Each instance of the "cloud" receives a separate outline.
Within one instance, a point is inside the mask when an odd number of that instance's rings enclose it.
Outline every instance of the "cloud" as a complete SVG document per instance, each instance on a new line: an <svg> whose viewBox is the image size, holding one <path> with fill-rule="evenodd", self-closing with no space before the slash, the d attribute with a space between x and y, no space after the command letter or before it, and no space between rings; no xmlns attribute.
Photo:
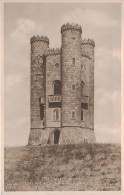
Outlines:
<svg viewBox="0 0 124 195"><path fill-rule="evenodd" d="M121 103L119 100L121 99L121 92L119 91L113 91L113 92L110 96L109 98L111 102L112 101L113 104L117 104L118 101Z"/></svg>
<svg viewBox="0 0 124 195"><path fill-rule="evenodd" d="M83 19L86 24L88 23L89 24L93 24L101 26L112 26L117 24L117 21L112 18L103 12L102 11L98 11L96 12L95 10L89 9L90 10L86 10L83 15Z"/></svg>
<svg viewBox="0 0 124 195"><path fill-rule="evenodd" d="M99 47L95 49L95 72L95 87L97 90L101 89L106 91L107 92L113 93L113 91L120 91L121 89L121 52L120 48L112 48L110 51L108 48L104 47Z"/></svg>
<svg viewBox="0 0 124 195"><path fill-rule="evenodd" d="M119 48L114 48L114 47L110 50L106 47L98 47L97 46L96 51L95 53L96 57L100 57L103 58L104 56L108 56L110 59L110 57L115 59L119 61L120 63L121 59L121 49Z"/></svg>
<svg viewBox="0 0 124 195"><path fill-rule="evenodd" d="M116 106L120 107L121 101L120 102L121 98L121 92L119 91L105 91L104 89L100 89L96 91L97 94L97 98L98 96L102 98L99 99L99 104L102 106L109 105L107 106L112 105L113 105L113 108L116 104Z"/></svg>
<svg viewBox="0 0 124 195"><path fill-rule="evenodd" d="M110 139L111 141L111 143L120 143L121 141L121 128L117 126L109 127L110 126L99 124L101 125L96 125L95 128L95 133L97 142L104 143L110 143Z"/></svg>
<svg viewBox="0 0 124 195"><path fill-rule="evenodd" d="M106 128L110 127L117 126L119 127L121 123L121 92L119 91L109 91L105 89L100 88L96 90L95 91L95 99L94 104L95 102L94 111L94 121L95 125L101 125L105 127Z"/></svg>
<svg viewBox="0 0 124 195"><path fill-rule="evenodd" d="M16 26L17 24L16 29L9 35L14 39L18 39L18 41L24 43L28 41L28 37L30 38L32 36L36 35L41 34L43 27L43 25L39 24L41 25L37 25L33 20L30 20L26 18L18 18L16 21Z"/></svg>
<svg viewBox="0 0 124 195"><path fill-rule="evenodd" d="M120 48L112 48L111 50L105 47L101 46L102 47L96 47L95 54L95 106L95 121L96 131L97 141L101 141L103 140L108 143L110 139L111 141L112 142L119 142L119 137L113 134L114 130L120 134L121 113L121 61L121 53ZM102 130L104 132L101 132L101 128Z"/></svg>
<svg viewBox="0 0 124 195"><path fill-rule="evenodd" d="M24 36L28 34L29 34L29 32L33 30L35 27L35 23L33 21L26 19L22 18L18 18L20 19L17 19L17 27L13 33L10 35L14 38L18 36Z"/></svg>
<svg viewBox="0 0 124 195"><path fill-rule="evenodd" d="M16 27L13 32L10 33L10 38L11 42L15 41L16 43L16 40L18 44L14 44L16 45L12 47L15 47L14 50L17 50L17 46L20 51L22 49L21 53L22 52L24 52L24 48L29 50L30 45L29 41L32 36L38 36L36 35L43 36L47 36L49 38L50 42L50 47L59 47L61 42L61 37L59 24L56 24L54 28L52 24L49 24L48 28L47 25L44 27L43 23L34 22L33 20L30 20L26 18L18 18L16 21ZM55 35L57 34L58 36ZM23 54L24 56L24 53Z"/></svg>
<svg viewBox="0 0 124 195"><path fill-rule="evenodd" d="M118 59L120 62L121 60L121 49L117 48L113 48L112 53L112 57Z"/></svg>
<svg viewBox="0 0 124 195"><path fill-rule="evenodd" d="M19 83L21 80L21 75L20 74L16 75L18 74L14 75L10 75L6 76L4 82L5 80L5 85L7 89L14 87L15 84L19 85Z"/></svg>
<svg viewBox="0 0 124 195"><path fill-rule="evenodd" d="M108 27L117 25L119 23L114 19L112 18L104 12L100 11L95 12L97 11L90 9L88 9L84 11L81 10L83 9L76 8L78 9L74 9L67 14L63 16L63 21L66 22L73 22L81 24L88 24L97 25L105 27L109 26Z"/></svg>

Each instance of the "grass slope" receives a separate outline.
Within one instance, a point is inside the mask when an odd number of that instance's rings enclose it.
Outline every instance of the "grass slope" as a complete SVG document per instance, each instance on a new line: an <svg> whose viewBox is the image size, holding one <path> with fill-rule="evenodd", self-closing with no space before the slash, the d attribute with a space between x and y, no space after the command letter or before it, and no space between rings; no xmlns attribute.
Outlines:
<svg viewBox="0 0 124 195"><path fill-rule="evenodd" d="M66 190L75 191L94 191L114 191L121 190L120 184L121 178L121 152L120 145L114 144L81 144L77 145L49 145L34 147L9 147L5 148L5 169L4 173L5 181L5 190L8 191L43 191L68 191Z"/></svg>

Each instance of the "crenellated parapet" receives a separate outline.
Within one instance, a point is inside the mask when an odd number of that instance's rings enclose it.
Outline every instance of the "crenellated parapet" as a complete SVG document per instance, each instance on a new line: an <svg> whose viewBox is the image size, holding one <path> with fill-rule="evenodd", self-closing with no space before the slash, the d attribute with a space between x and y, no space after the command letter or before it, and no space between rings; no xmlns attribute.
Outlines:
<svg viewBox="0 0 124 195"><path fill-rule="evenodd" d="M61 33L64 31L71 30L78 31L82 33L82 27L78 24L73 24L75 23L71 24L67 23L67 24L62 25L61 29Z"/></svg>
<svg viewBox="0 0 124 195"><path fill-rule="evenodd" d="M61 49L57 48L55 49L47 49L44 55L47 56L56 55L60 55L61 53Z"/></svg>
<svg viewBox="0 0 124 195"><path fill-rule="evenodd" d="M41 42L39 41L43 42L47 42L45 43L49 44L49 40L48 37L44 36L33 36L30 40L31 45L33 42Z"/></svg>
<svg viewBox="0 0 124 195"><path fill-rule="evenodd" d="M94 47L95 47L95 43L93 39L84 39L83 41L82 39L81 45L88 45L88 44L93 46Z"/></svg>

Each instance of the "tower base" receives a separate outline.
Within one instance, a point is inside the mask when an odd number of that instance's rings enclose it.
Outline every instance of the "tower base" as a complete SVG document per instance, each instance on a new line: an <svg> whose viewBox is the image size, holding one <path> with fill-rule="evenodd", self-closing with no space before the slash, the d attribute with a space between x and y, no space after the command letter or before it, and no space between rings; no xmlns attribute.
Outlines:
<svg viewBox="0 0 124 195"><path fill-rule="evenodd" d="M90 143L95 143L95 137L94 130L84 128L80 127L63 127L62 129L59 143L62 144L60 143L65 144L70 144L68 143L76 144L85 142Z"/></svg>
<svg viewBox="0 0 124 195"><path fill-rule="evenodd" d="M95 143L95 136L94 131L93 129L78 127L63 127L61 128L57 127L59 128L55 128L37 129L32 129L30 130L30 134L28 144L28 146L48 144L76 144L85 142L88 143Z"/></svg>

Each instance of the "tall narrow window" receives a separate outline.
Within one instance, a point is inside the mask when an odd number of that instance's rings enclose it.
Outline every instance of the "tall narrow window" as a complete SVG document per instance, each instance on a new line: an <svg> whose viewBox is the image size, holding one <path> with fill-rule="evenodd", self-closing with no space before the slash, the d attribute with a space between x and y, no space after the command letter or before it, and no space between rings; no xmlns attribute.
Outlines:
<svg viewBox="0 0 124 195"><path fill-rule="evenodd" d="M84 118L83 115L83 109L81 109L81 118L82 122Z"/></svg>
<svg viewBox="0 0 124 195"><path fill-rule="evenodd" d="M75 111L72 111L72 119L75 119L76 117Z"/></svg>
<svg viewBox="0 0 124 195"><path fill-rule="evenodd" d="M75 84L73 84L72 87L72 91L75 91Z"/></svg>
<svg viewBox="0 0 124 195"><path fill-rule="evenodd" d="M75 58L73 58L72 61L72 65L75 66Z"/></svg>
<svg viewBox="0 0 124 195"><path fill-rule="evenodd" d="M44 105L42 104L40 104L40 117L42 121L44 118Z"/></svg>
<svg viewBox="0 0 124 195"><path fill-rule="evenodd" d="M81 93L83 97L84 94L84 88L85 84L82 80L81 85Z"/></svg>
<svg viewBox="0 0 124 195"><path fill-rule="evenodd" d="M84 139L84 143L88 143L88 140L86 139Z"/></svg>
<svg viewBox="0 0 124 195"><path fill-rule="evenodd" d="M59 121L60 119L60 110L59 109L55 109L54 112L54 121Z"/></svg>
<svg viewBox="0 0 124 195"><path fill-rule="evenodd" d="M61 94L61 81L57 80L55 80L54 83L54 93L55 95L60 94Z"/></svg>

